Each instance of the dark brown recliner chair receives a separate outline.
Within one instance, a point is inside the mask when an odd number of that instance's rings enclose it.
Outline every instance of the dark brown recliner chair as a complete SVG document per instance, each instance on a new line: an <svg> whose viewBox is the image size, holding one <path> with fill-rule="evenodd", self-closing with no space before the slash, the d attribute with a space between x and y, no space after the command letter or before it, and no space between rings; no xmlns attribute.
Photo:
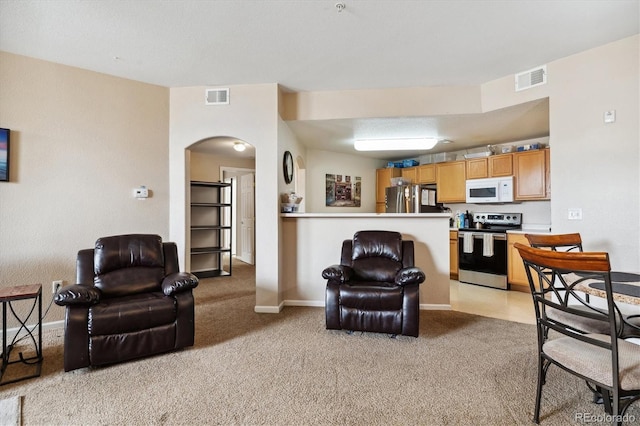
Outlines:
<svg viewBox="0 0 640 426"><path fill-rule="evenodd" d="M351 331L364 331L404 335L417 337L419 333L419 286L426 278L422 270L414 266L414 248L413 241L407 240L403 241L400 233L387 231L359 231L354 235L353 240L343 240L341 263L326 268L321 275L327 279L325 309L327 329L343 329Z"/></svg>
<svg viewBox="0 0 640 426"><path fill-rule="evenodd" d="M168 242L163 243L160 236L136 234L106 237L96 240L95 249L87 249L77 252L77 284L65 286L59 290L54 299L55 303L66 308L64 348L64 370L68 371L84 367L110 364L161 353L194 345L194 300L192 291L198 284L198 279L192 274L179 272L176 244Z"/></svg>

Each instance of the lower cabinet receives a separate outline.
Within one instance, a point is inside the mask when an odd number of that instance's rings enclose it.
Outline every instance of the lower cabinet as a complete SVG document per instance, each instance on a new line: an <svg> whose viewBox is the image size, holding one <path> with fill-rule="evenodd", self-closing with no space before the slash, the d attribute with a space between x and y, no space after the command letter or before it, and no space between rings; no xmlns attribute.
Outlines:
<svg viewBox="0 0 640 426"><path fill-rule="evenodd" d="M521 291L529 293L530 289L522 259L518 251L513 245L517 242L529 246L528 240L526 238L523 234L518 234L508 233L507 236L507 267L508 275L507 279L511 290Z"/></svg>
<svg viewBox="0 0 640 426"><path fill-rule="evenodd" d="M458 231L450 231L449 236L450 234L450 279L458 279Z"/></svg>

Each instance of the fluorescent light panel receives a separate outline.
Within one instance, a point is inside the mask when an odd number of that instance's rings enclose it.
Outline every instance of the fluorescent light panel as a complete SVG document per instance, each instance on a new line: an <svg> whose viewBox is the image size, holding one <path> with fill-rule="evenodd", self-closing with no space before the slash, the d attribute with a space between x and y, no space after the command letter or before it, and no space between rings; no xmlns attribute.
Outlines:
<svg viewBox="0 0 640 426"><path fill-rule="evenodd" d="M354 148L359 151L384 151L407 150L428 150L432 148L437 144L438 140L437 138L409 138L407 139L381 139L359 140L355 140Z"/></svg>

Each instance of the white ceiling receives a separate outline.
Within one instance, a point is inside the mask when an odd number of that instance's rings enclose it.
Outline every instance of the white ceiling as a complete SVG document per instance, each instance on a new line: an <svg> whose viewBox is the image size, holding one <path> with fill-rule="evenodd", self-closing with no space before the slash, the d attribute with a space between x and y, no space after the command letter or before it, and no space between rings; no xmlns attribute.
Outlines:
<svg viewBox="0 0 640 426"><path fill-rule="evenodd" d="M444 1L394 0L342 0L346 8L339 12L336 0L169 0L152 2L140 0L117 1L113 0L0 0L0 50L168 87L277 83L292 91L308 91L453 85L475 85L529 69L575 53L638 33L640 18L639 0L551 0L547 1L469 0ZM473 135L455 128L477 128L466 123L479 117L452 117L442 121L429 117L412 119L337 120L325 123L291 123L294 130L308 145L333 133L339 138L330 142L336 150L349 134L364 129L375 135L375 128L394 128L401 132L414 126L431 126L451 130L451 137L460 147ZM487 137L487 128L481 123L475 142ZM501 119L498 115L486 118L496 126ZM504 128L517 123L505 117ZM513 117L522 111L504 111ZM534 105L531 109L538 112L545 107ZM540 121L538 115L525 123Z"/></svg>

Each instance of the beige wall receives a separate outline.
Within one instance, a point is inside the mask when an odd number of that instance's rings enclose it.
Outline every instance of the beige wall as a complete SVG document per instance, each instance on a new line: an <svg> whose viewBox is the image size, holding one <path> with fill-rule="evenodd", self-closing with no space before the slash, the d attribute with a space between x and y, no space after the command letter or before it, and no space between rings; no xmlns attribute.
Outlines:
<svg viewBox="0 0 640 426"><path fill-rule="evenodd" d="M221 180L221 167L251 169L255 169L255 160L251 159L234 157L228 157L202 152L196 152L191 149L190 158L190 179L202 181L217 181ZM216 142L207 142L211 144Z"/></svg>
<svg viewBox="0 0 640 426"><path fill-rule="evenodd" d="M189 265L186 253L188 238L186 213L188 198L187 184L190 171L189 147L197 142L214 137L230 137L244 141L254 146L256 150L256 212L256 311L277 311L280 304L279 285L279 268L273 266L279 263L279 206L278 195L281 176L280 167L282 158L278 141L278 88L276 84L237 86L230 87L230 104L223 106L208 106L203 102L206 87L170 88L170 164L169 168L171 199L170 208L170 236L177 242L180 261Z"/></svg>
<svg viewBox="0 0 640 426"><path fill-rule="evenodd" d="M284 108L283 119L288 120L314 120L348 118L388 117L420 116L453 114L482 113L480 101L480 86L448 86L446 87L420 87L389 89L355 90L289 93L283 95Z"/></svg>
<svg viewBox="0 0 640 426"><path fill-rule="evenodd" d="M636 35L547 64L548 84L515 93L513 74L488 82L476 88L421 88L288 94L285 98L287 119L310 120L411 115L486 112L548 97L550 105L551 180L552 184L551 223L553 232L581 232L587 250L609 251L614 269L640 271L640 178L639 45L640 36ZM567 220L568 208L583 208L583 221ZM618 113L615 124L603 124L603 112L613 109Z"/></svg>
<svg viewBox="0 0 640 426"><path fill-rule="evenodd" d="M169 122L169 90L164 88L52 63L0 52L0 127L11 128L11 183L0 183L0 287L42 282L45 304L51 299L51 281L61 279L72 284L75 280L75 260L78 249L92 247L97 237L123 233L158 233L166 240L169 236L168 146ZM132 190L140 185L146 185L152 192L152 197L143 201L133 199ZM63 309L54 305L44 321L53 321L63 319Z"/></svg>
<svg viewBox="0 0 640 426"><path fill-rule="evenodd" d="M321 213L375 213L376 207L376 169L387 163L380 160L358 156L319 150L307 150L307 192L308 196L306 212ZM337 174L348 175L352 177L358 177L362 178L361 207L327 207L325 202L326 180L326 174Z"/></svg>
<svg viewBox="0 0 640 426"><path fill-rule="evenodd" d="M551 215L553 232L581 232L585 250L609 252L613 269L619 270L640 271L640 88L640 36L637 35L552 62L548 64L548 84L517 93L513 89L513 75L484 84L482 88L483 107L492 109L504 107L537 98L550 97L550 142L552 146L551 167ZM583 221L567 220L568 208L583 208ZM617 122L608 125L603 122L604 111L616 110Z"/></svg>

